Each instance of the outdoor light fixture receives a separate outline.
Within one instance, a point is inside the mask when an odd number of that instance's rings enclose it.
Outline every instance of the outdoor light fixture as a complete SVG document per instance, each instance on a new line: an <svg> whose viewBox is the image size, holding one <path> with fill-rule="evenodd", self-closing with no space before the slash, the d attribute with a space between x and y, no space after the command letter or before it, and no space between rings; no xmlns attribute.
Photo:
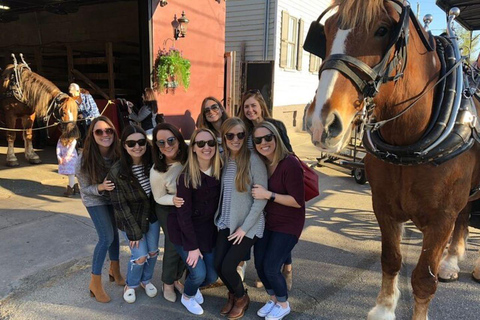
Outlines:
<svg viewBox="0 0 480 320"><path fill-rule="evenodd" d="M189 23L189 19L185 16L185 12L183 11L182 10L182 15L178 20L176 14L174 15L174 19L171 24L173 28L175 41L179 38L183 38L186 36L187 30L187 24Z"/></svg>
<svg viewBox="0 0 480 320"><path fill-rule="evenodd" d="M4 5L0 5L0 10L8 10L11 8L8 6Z"/></svg>
<svg viewBox="0 0 480 320"><path fill-rule="evenodd" d="M162 7L166 6L168 3L168 1L166 0L160 0L159 5Z"/></svg>

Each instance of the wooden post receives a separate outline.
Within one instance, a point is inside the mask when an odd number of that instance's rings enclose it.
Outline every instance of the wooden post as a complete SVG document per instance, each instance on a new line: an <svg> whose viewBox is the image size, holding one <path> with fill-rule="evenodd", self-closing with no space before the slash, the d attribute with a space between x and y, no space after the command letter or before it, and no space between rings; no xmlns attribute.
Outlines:
<svg viewBox="0 0 480 320"><path fill-rule="evenodd" d="M36 67L36 72L40 74L43 74L43 66L42 51L40 46L35 46L34 51L34 55Z"/></svg>
<svg viewBox="0 0 480 320"><path fill-rule="evenodd" d="M111 42L106 42L106 58L108 70L108 76L109 94L111 100L115 99L115 93L114 78L113 47Z"/></svg>
<svg viewBox="0 0 480 320"><path fill-rule="evenodd" d="M74 79L72 71L74 68L73 52L72 48L70 44L68 44L66 45L67 55L67 68L68 80L69 84L75 81L74 80Z"/></svg>

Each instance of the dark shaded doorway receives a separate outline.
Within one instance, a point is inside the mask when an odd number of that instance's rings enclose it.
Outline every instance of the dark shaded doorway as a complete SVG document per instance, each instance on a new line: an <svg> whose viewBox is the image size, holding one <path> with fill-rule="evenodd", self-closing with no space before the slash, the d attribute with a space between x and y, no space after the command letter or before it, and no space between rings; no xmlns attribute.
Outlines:
<svg viewBox="0 0 480 320"><path fill-rule="evenodd" d="M259 62L248 62L244 63L242 70L244 73L244 83L242 92L253 89L258 89L262 94L267 104L267 106L270 112L272 111L273 103L273 81L274 65L273 61L263 61Z"/></svg>

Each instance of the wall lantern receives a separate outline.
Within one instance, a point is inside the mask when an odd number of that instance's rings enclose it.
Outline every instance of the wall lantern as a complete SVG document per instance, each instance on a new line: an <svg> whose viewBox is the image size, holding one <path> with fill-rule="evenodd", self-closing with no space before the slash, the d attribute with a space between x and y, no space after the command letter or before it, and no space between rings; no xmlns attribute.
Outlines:
<svg viewBox="0 0 480 320"><path fill-rule="evenodd" d="M175 41L179 38L183 38L186 36L187 30L187 24L189 23L189 19L185 16L185 12L183 11L182 10L182 15L178 20L176 14L174 15L174 19L171 24L173 28Z"/></svg>
<svg viewBox="0 0 480 320"><path fill-rule="evenodd" d="M161 7L165 7L168 3L168 1L166 0L160 0L159 4Z"/></svg>

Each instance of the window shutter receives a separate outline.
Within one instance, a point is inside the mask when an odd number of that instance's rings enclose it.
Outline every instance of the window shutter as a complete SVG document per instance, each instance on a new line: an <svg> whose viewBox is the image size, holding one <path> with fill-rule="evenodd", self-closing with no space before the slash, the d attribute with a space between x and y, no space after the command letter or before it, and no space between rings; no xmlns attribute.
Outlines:
<svg viewBox="0 0 480 320"><path fill-rule="evenodd" d="M303 52L304 34L304 22L301 18L299 21L299 28L297 46L297 70L301 71L302 69Z"/></svg>
<svg viewBox="0 0 480 320"><path fill-rule="evenodd" d="M281 38L280 59L280 67L285 68L287 65L287 53L288 47L287 43L288 37L289 15L287 11L282 11L282 17L281 34Z"/></svg>
<svg viewBox="0 0 480 320"><path fill-rule="evenodd" d="M315 63L316 57L312 54L310 54L309 57L309 72L313 72L312 73L319 71L314 69L316 69Z"/></svg>

